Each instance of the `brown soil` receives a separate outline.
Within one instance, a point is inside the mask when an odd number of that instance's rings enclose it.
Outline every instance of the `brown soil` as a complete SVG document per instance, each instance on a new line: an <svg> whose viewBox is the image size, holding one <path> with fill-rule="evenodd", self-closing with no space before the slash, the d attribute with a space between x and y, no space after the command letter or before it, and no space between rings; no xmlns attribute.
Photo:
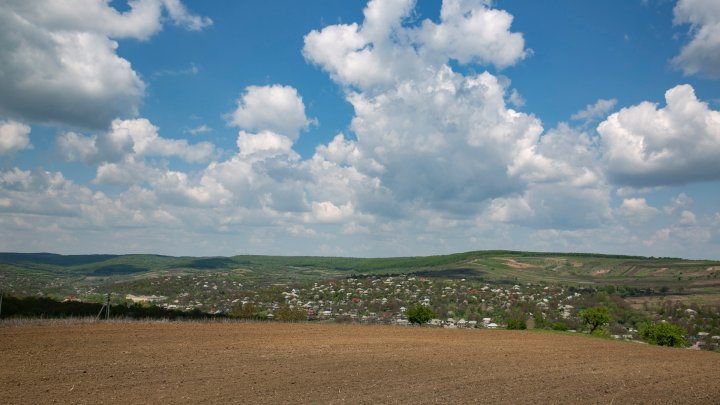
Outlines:
<svg viewBox="0 0 720 405"><path fill-rule="evenodd" d="M0 404L91 403L157 403L458 403L474 402L491 403L720 403L720 354L658 347L584 337L525 331L456 330L403 327L286 324L158 323L92 324L0 327Z"/></svg>
<svg viewBox="0 0 720 405"><path fill-rule="evenodd" d="M537 266L531 265L533 264L522 263L515 260L514 259L504 258L505 259L500 259L509 267L517 269L525 269L534 268Z"/></svg>

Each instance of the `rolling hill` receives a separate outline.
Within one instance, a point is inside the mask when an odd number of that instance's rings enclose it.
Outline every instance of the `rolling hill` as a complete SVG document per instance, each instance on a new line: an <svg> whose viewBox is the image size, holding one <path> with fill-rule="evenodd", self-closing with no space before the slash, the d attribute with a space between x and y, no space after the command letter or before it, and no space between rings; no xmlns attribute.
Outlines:
<svg viewBox="0 0 720 405"><path fill-rule="evenodd" d="M0 289L7 293L25 295L41 293L51 295L74 294L81 290L92 291L112 289L116 286L139 283L170 275L180 278L193 275L223 277L248 286L266 286L281 283L308 282L362 275L391 275L408 274L434 278L473 278L495 283L541 283L582 287L621 286L674 294L680 297L701 297L703 301L720 302L720 262L661 258L591 254L522 252L514 251L476 251L446 255L417 257L364 258L243 255L228 257L175 257L155 255L61 255L46 253L0 253Z"/></svg>

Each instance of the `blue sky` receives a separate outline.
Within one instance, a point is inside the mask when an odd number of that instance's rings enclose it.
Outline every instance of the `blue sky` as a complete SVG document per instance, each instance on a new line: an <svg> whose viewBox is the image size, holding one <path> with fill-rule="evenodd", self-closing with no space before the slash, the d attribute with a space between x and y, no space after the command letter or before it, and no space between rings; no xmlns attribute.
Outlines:
<svg viewBox="0 0 720 405"><path fill-rule="evenodd" d="M712 0L557 1L550 7L542 2L481 0L252 2L154 0L122 1L84 0L71 2L6 2L0 8L0 186L0 251L46 251L62 253L157 253L179 255L288 254L364 256L424 255L480 249L575 251L720 259L720 64L720 5Z"/></svg>

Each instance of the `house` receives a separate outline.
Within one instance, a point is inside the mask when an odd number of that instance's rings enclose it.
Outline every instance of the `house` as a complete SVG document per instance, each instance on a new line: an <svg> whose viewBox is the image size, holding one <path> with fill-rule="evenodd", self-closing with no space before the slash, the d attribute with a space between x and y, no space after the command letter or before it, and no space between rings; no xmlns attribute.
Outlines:
<svg viewBox="0 0 720 405"><path fill-rule="evenodd" d="M477 328L477 321L473 320L467 322L467 327L470 328Z"/></svg>
<svg viewBox="0 0 720 405"><path fill-rule="evenodd" d="M125 298L130 301L135 302L133 303L144 302L153 302L160 301L165 299L167 298L163 296L149 295L139 295L127 294Z"/></svg>
<svg viewBox="0 0 720 405"><path fill-rule="evenodd" d="M442 326L443 323L442 320L436 318L429 320L429 324L432 326Z"/></svg>
<svg viewBox="0 0 720 405"><path fill-rule="evenodd" d="M487 328L491 329L495 329L499 326L495 323L489 323L488 325L487 323Z"/></svg>
<svg viewBox="0 0 720 405"><path fill-rule="evenodd" d="M467 326L467 322L466 320L461 318L462 319L458 320L456 324L458 328L465 328Z"/></svg>

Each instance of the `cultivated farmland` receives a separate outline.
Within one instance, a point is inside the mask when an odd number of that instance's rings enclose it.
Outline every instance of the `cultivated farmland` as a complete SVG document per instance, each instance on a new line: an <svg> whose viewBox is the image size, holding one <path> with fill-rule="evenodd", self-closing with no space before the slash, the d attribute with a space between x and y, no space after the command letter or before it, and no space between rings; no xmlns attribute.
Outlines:
<svg viewBox="0 0 720 405"><path fill-rule="evenodd" d="M321 324L247 323L117 323L63 324L0 325L0 403L270 403L437 403L460 402L508 403L720 403L719 354L544 332L441 329L410 327Z"/></svg>

